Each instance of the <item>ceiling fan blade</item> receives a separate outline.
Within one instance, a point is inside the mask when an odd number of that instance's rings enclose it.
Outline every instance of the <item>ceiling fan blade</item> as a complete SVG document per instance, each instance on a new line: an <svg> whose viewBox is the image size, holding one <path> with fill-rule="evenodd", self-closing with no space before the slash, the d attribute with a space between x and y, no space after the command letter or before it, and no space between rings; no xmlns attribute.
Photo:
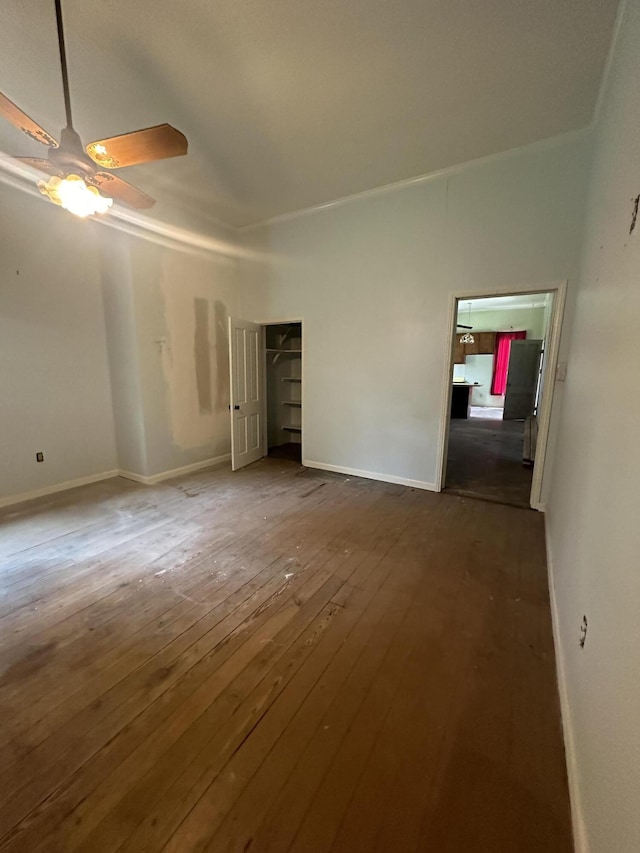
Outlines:
<svg viewBox="0 0 640 853"><path fill-rule="evenodd" d="M0 93L0 115L4 116L9 122L35 140L48 146L54 147L58 147L58 142L18 107L4 94Z"/></svg>
<svg viewBox="0 0 640 853"><path fill-rule="evenodd" d="M94 141L86 146L86 150L90 157L103 168L116 168L183 155L187 153L188 146L187 137L167 123L157 126L102 140Z"/></svg>
<svg viewBox="0 0 640 853"><path fill-rule="evenodd" d="M87 182L95 186L109 196L135 209L146 209L151 207L156 203L154 199L132 185L113 174L102 172L98 172L92 178L87 178Z"/></svg>
<svg viewBox="0 0 640 853"><path fill-rule="evenodd" d="M28 157L13 157L12 159L22 163L22 164L46 173L46 174L58 176L61 175L60 169L47 159Z"/></svg>

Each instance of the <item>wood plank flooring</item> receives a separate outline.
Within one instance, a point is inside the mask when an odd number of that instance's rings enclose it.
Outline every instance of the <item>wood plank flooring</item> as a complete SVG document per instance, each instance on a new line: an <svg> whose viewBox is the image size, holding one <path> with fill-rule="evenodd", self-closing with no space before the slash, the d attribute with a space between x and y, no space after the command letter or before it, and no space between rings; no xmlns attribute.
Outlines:
<svg viewBox="0 0 640 853"><path fill-rule="evenodd" d="M530 511L304 469L286 460L266 459L237 473L215 468L150 488L115 479L0 511L0 850L7 853L154 851L402 853L570 853L572 842L547 588L542 516Z"/></svg>

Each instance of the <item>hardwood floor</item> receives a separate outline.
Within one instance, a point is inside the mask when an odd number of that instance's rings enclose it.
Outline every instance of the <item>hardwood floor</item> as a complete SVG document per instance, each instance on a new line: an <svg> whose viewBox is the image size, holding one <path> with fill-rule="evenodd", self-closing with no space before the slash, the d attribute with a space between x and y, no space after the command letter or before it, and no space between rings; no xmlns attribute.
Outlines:
<svg viewBox="0 0 640 853"><path fill-rule="evenodd" d="M569 853L572 842L545 567L543 516L529 511L304 469L292 462L267 459L234 474L222 468L147 488L117 478L0 512L0 851L174 851L302 852Z"/></svg>

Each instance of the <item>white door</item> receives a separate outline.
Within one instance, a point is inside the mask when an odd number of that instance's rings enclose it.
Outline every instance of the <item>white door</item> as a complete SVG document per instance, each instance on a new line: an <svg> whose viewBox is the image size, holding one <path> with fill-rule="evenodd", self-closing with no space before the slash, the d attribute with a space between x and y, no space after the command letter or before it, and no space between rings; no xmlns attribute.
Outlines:
<svg viewBox="0 0 640 853"><path fill-rule="evenodd" d="M533 414L539 378L542 348L542 340L525 339L523 340L513 340L511 343L503 419L524 419Z"/></svg>
<svg viewBox="0 0 640 853"><path fill-rule="evenodd" d="M260 367L261 337L261 327L251 322L233 319L229 317L231 409L231 425L232 467L234 471L255 461L263 456L262 433L262 373Z"/></svg>

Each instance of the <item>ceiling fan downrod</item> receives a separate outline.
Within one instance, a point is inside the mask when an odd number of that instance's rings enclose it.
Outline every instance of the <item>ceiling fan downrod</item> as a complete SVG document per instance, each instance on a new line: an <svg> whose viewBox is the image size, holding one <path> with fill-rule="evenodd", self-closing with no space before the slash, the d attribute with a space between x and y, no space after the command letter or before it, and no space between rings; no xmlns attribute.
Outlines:
<svg viewBox="0 0 640 853"><path fill-rule="evenodd" d="M60 139L61 143L59 148L50 149L49 159L63 171L71 171L84 178L92 177L96 173L97 168L94 162L86 153L79 135L73 128L67 63L62 16L61 0L55 0L56 17L63 88L67 126L62 129Z"/></svg>
<svg viewBox="0 0 640 853"><path fill-rule="evenodd" d="M64 36L61 5L61 0L55 0L55 4L57 27L61 67L63 86L67 127L73 129L71 108L67 64Z"/></svg>

